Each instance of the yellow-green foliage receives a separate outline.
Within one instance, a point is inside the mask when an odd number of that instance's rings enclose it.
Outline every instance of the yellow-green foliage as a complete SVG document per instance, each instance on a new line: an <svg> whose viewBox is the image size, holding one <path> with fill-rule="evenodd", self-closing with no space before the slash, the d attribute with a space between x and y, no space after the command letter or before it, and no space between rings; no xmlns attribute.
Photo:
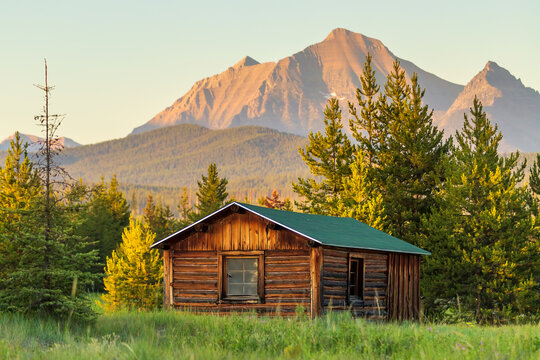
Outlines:
<svg viewBox="0 0 540 360"><path fill-rule="evenodd" d="M150 249L150 245L154 242L155 236L141 220L132 218L128 227L123 230L122 241L117 250L113 251L112 256L107 258L104 282L106 293L101 297L104 302L103 308L108 311L116 311L123 308L143 310L155 308L161 304L162 298L162 286L163 266L157 249Z"/></svg>

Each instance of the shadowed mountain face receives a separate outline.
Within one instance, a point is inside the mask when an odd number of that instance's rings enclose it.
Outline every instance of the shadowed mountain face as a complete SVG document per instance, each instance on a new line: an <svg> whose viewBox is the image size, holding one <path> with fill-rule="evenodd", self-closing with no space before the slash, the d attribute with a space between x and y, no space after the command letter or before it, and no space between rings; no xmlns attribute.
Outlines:
<svg viewBox="0 0 540 360"><path fill-rule="evenodd" d="M508 71L495 63L490 61L466 86L453 103L446 113L436 122L440 128L444 129L447 136L454 134L458 130L462 128L464 119L464 113L470 114L469 109L472 105L475 94L481 102L489 119L496 124L503 135L503 143L499 150L504 153L518 149L527 152L540 151L540 94L536 90L526 87Z"/></svg>
<svg viewBox="0 0 540 360"><path fill-rule="evenodd" d="M355 90L360 86L360 77L367 53L372 55L372 64L379 84L384 83L396 57L378 40L343 29L335 29L324 40L278 62L259 63L254 59L247 57L220 74L198 81L188 92L169 107L158 114L147 123L135 129L132 133L139 133L161 127L182 123L194 123L216 129L242 125L259 125L303 135L312 130L322 129L322 111L328 98L334 96L342 100L355 100ZM444 80L419 68L409 61L399 59L408 76L416 72L423 87L427 88L425 101L438 112L446 112L463 87Z"/></svg>
<svg viewBox="0 0 540 360"><path fill-rule="evenodd" d="M39 148L38 142L45 139L33 135L25 134L20 133L20 136L24 143L28 143L29 145L28 152L36 152ZM70 148L79 146L81 145L70 138L63 137L59 138L59 144L64 146L64 148ZM5 151L9 149L11 141L15 138L15 133L7 138L0 142L0 151Z"/></svg>

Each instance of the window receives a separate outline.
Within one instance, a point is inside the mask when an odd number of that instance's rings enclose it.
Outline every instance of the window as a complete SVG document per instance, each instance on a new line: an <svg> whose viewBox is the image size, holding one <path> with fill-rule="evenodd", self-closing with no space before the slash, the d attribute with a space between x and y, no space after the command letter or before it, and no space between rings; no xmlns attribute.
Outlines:
<svg viewBox="0 0 540 360"><path fill-rule="evenodd" d="M349 265L349 279L348 286L349 300L363 300L364 290L364 258L350 258Z"/></svg>
<svg viewBox="0 0 540 360"><path fill-rule="evenodd" d="M225 302L260 303L264 302L264 251L219 251L218 256L218 302Z"/></svg>
<svg viewBox="0 0 540 360"><path fill-rule="evenodd" d="M249 296L254 297L258 296L258 258L240 257L226 257L226 287L225 285L226 292L226 296L230 297L239 296Z"/></svg>

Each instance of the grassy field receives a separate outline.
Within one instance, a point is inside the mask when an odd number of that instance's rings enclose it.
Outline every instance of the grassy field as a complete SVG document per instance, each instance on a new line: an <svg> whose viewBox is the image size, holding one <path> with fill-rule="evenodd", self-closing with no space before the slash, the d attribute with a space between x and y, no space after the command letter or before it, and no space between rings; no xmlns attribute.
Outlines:
<svg viewBox="0 0 540 360"><path fill-rule="evenodd" d="M540 359L540 327L536 325L527 325L496 327L482 327L467 325L421 325L412 323L396 324L371 323L360 319L353 319L346 314L334 314L312 321L305 318L282 319L278 318L259 318L253 315L241 315L226 317L162 311L146 313L131 312L101 315L92 326L73 326L69 329L53 321L30 319L13 315L0 315L0 358L5 359L228 359L292 358L313 359L350 359L354 358L379 359Z"/></svg>

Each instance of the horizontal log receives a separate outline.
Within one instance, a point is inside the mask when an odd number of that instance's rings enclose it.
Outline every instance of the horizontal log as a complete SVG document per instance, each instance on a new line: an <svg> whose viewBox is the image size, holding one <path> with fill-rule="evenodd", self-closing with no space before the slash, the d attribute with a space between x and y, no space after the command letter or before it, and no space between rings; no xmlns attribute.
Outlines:
<svg viewBox="0 0 540 360"><path fill-rule="evenodd" d="M346 287L347 285L347 281L331 280L329 280L323 279L323 286L328 287Z"/></svg>
<svg viewBox="0 0 540 360"><path fill-rule="evenodd" d="M309 265L290 265L280 264L265 264L265 271L272 272L297 272L295 271L302 272L309 272Z"/></svg>
<svg viewBox="0 0 540 360"><path fill-rule="evenodd" d="M292 282L309 281L310 279L309 274L302 273L298 274L294 273L289 275L290 276L281 275L283 276L272 276L273 273L265 273L265 283L285 283Z"/></svg>
<svg viewBox="0 0 540 360"><path fill-rule="evenodd" d="M197 289L192 290L190 289L175 289L175 295L176 293L195 294L213 294L217 295L217 289L213 290L207 289L209 290Z"/></svg>
<svg viewBox="0 0 540 360"><path fill-rule="evenodd" d="M277 294L298 294L300 295L305 294L309 294L310 292L309 286L308 288L290 288L270 289L266 288L265 291L265 296L267 296Z"/></svg>
<svg viewBox="0 0 540 360"><path fill-rule="evenodd" d="M203 284L217 284L217 278L212 278L214 279L204 280L189 280L175 279L173 282L173 286L184 286L180 284L184 284L192 285Z"/></svg>
<svg viewBox="0 0 540 360"><path fill-rule="evenodd" d="M347 273L341 273L335 272L323 271L323 279L327 278L330 279L330 278L335 279L347 279Z"/></svg>
<svg viewBox="0 0 540 360"><path fill-rule="evenodd" d="M367 265L366 263L365 268L365 272L382 272L387 273L388 271L387 266L379 265Z"/></svg>
<svg viewBox="0 0 540 360"><path fill-rule="evenodd" d="M201 299L204 299L210 301L217 301L218 299L217 292L216 292L212 294L201 294L203 293L196 294L174 291L174 297L177 298Z"/></svg>
<svg viewBox="0 0 540 360"><path fill-rule="evenodd" d="M324 248L323 252L324 256L323 257L329 256L342 257L346 257L348 256L348 252L346 251L335 250L326 248Z"/></svg>
<svg viewBox="0 0 540 360"><path fill-rule="evenodd" d="M365 266L387 266L387 261L385 260L367 259L365 259L364 262Z"/></svg>
<svg viewBox="0 0 540 360"><path fill-rule="evenodd" d="M269 269L265 269L265 278L291 278L291 279L295 277L299 278L305 276L309 277L311 272L307 271L300 271L292 273L287 271L276 271Z"/></svg>
<svg viewBox="0 0 540 360"><path fill-rule="evenodd" d="M297 263L304 263L309 264L309 260L310 260L309 256L276 256L272 257L266 256L265 258L265 262L269 264L290 263L292 262Z"/></svg>
<svg viewBox="0 0 540 360"><path fill-rule="evenodd" d="M343 295L347 294L347 288L345 287L324 287L323 290L323 294L326 295Z"/></svg>
<svg viewBox="0 0 540 360"><path fill-rule="evenodd" d="M296 303L297 305L308 306L310 305L310 299L309 297L307 297L302 298L288 298L284 299L276 298L265 298L265 303L269 304L273 304L280 305L278 304Z"/></svg>
<svg viewBox="0 0 540 360"><path fill-rule="evenodd" d="M386 282L380 282L366 281L365 284L365 288L386 288Z"/></svg>
<svg viewBox="0 0 540 360"><path fill-rule="evenodd" d="M387 259L387 255L385 254L370 253L362 252L351 252L350 255L352 257L359 257L364 258L364 261L369 261L373 260L386 261Z"/></svg>
<svg viewBox="0 0 540 360"><path fill-rule="evenodd" d="M179 250L174 250L173 257L174 258L216 258L217 256L217 252L215 251L199 251Z"/></svg>
<svg viewBox="0 0 540 360"><path fill-rule="evenodd" d="M192 283L182 282L176 282L178 281L173 282L173 288L176 289L197 290L216 290L217 292L217 281L214 280L213 282L196 282Z"/></svg>
<svg viewBox="0 0 540 360"><path fill-rule="evenodd" d="M195 273L193 272L189 273L184 272L180 273L173 273L173 279L184 280L216 280L217 278L217 273Z"/></svg>
<svg viewBox="0 0 540 360"><path fill-rule="evenodd" d="M298 282L290 282L286 283L270 283L266 282L265 285L265 289L269 290L272 289L286 289L291 288L289 289L304 288L309 289L310 285L310 281L304 282L306 281Z"/></svg>
<svg viewBox="0 0 540 360"><path fill-rule="evenodd" d="M204 264L208 265L217 264L217 257L214 257L210 258L173 258L173 263L176 264Z"/></svg>
<svg viewBox="0 0 540 360"><path fill-rule="evenodd" d="M177 303L215 303L217 299L211 299L184 297L174 297L174 302Z"/></svg>
<svg viewBox="0 0 540 360"><path fill-rule="evenodd" d="M324 256L323 260L324 264L342 264L347 265L348 263L348 258L346 257L340 257L328 256Z"/></svg>
<svg viewBox="0 0 540 360"><path fill-rule="evenodd" d="M194 273L192 272L205 273L217 273L217 266L196 266L191 267L187 266L174 266L173 268L173 272L178 272L178 273L183 272Z"/></svg>
<svg viewBox="0 0 540 360"><path fill-rule="evenodd" d="M265 299L267 299L269 303L269 299L283 299L282 302L286 302L293 301L290 299L309 299L311 294L307 293L288 293L290 294L282 293L275 294L273 293L266 293L265 295Z"/></svg>
<svg viewBox="0 0 540 360"><path fill-rule="evenodd" d="M387 277L386 274L382 273L374 273L370 272L372 273L366 273L365 272L364 277L366 280L371 279L382 279L386 280Z"/></svg>
<svg viewBox="0 0 540 360"><path fill-rule="evenodd" d="M268 258L276 256L276 257L289 256L309 256L310 253L309 250L269 250L265 251L265 258Z"/></svg>
<svg viewBox="0 0 540 360"><path fill-rule="evenodd" d="M341 289L325 288L323 290L323 294L326 296L346 296L347 293L346 288Z"/></svg>
<svg viewBox="0 0 540 360"><path fill-rule="evenodd" d="M327 266L323 266L323 272L336 273L347 274L348 272L348 267L344 266L343 267Z"/></svg>

